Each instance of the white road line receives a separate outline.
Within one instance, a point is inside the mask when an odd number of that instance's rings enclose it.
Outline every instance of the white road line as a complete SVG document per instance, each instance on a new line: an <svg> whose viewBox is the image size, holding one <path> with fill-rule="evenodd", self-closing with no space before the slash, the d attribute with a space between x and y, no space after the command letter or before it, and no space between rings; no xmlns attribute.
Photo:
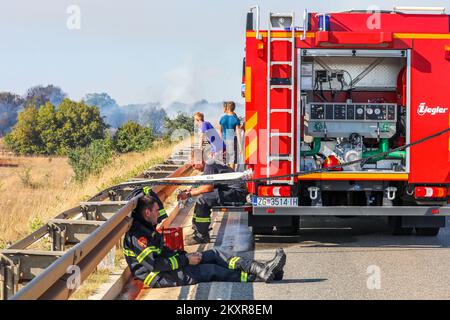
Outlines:
<svg viewBox="0 0 450 320"><path fill-rule="evenodd" d="M220 282L212 282L211 286L209 291L208 300L228 300L231 298L232 290L232 283ZM232 239L233 235L230 232L230 226L240 217L233 215L227 215L227 221L220 248L224 249L225 248L232 248ZM222 222L223 224L223 219Z"/></svg>
<svg viewBox="0 0 450 320"><path fill-rule="evenodd" d="M248 219L246 213L229 212L226 226L221 244L220 249L228 251L234 254L238 252L248 251L251 246L251 234L248 227ZM212 282L207 300L227 300L231 299L233 283L228 282Z"/></svg>

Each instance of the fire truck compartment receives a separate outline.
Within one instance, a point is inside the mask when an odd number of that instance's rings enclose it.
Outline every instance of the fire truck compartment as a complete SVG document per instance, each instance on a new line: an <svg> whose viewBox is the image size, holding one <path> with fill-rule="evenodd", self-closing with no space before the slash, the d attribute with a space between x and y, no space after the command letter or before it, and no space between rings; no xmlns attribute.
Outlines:
<svg viewBox="0 0 450 320"><path fill-rule="evenodd" d="M408 172L408 151L394 152L382 157L373 157L379 153L385 152L393 147L398 147L409 141L408 131L409 127L408 115L409 111L403 98L401 88L410 84L404 82L402 74L408 71L409 52L405 50L369 50L347 49L300 49L298 61L300 97L304 122L298 124L305 126L303 131L301 127L297 130L304 133L304 137L300 137L299 160L300 171L309 171L319 169L326 164L327 159L333 158L336 164L349 162L359 159L370 158L360 164L342 167L342 171L361 172L388 172L403 173Z"/></svg>

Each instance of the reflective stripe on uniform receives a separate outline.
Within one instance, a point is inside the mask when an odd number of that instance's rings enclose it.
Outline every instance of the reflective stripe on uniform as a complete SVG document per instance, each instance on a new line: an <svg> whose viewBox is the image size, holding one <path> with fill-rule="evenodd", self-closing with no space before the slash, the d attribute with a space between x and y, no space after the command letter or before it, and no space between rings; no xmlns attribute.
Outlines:
<svg viewBox="0 0 450 320"><path fill-rule="evenodd" d="M143 193L144 195L148 195L151 190L151 188L147 186L143 187Z"/></svg>
<svg viewBox="0 0 450 320"><path fill-rule="evenodd" d="M248 273L243 271L241 271L241 282L247 282L248 280Z"/></svg>
<svg viewBox="0 0 450 320"><path fill-rule="evenodd" d="M123 251L124 255L130 257L136 257L136 254L132 251L124 248Z"/></svg>
<svg viewBox="0 0 450 320"><path fill-rule="evenodd" d="M236 262L241 258L239 257L234 257L229 260L228 268L233 270L236 269Z"/></svg>
<svg viewBox="0 0 450 320"><path fill-rule="evenodd" d="M176 256L171 256L173 257L169 257L170 263L171 261L172 269L173 270L179 269L178 268L178 262Z"/></svg>
<svg viewBox="0 0 450 320"><path fill-rule="evenodd" d="M155 252L158 254L162 253L161 252L161 249L153 246L149 246L140 253L137 257L138 262L141 263L150 253Z"/></svg>
<svg viewBox="0 0 450 320"><path fill-rule="evenodd" d="M150 286L150 285L155 277L160 273L158 272L150 272L146 277L144 281L144 285L146 286Z"/></svg>
<svg viewBox="0 0 450 320"><path fill-rule="evenodd" d="M211 222L211 218L209 217L197 217L195 213L193 216L195 222L202 223L209 223Z"/></svg>
<svg viewBox="0 0 450 320"><path fill-rule="evenodd" d="M166 215L167 213L165 209L161 209L160 211L159 209L159 215L160 217Z"/></svg>

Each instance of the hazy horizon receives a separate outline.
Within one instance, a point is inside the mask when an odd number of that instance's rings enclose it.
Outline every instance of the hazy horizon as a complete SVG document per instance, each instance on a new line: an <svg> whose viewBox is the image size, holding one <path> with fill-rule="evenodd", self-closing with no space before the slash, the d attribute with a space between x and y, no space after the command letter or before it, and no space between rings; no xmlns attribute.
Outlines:
<svg viewBox="0 0 450 320"><path fill-rule="evenodd" d="M85 94L93 92L107 92L121 105L160 101L164 106L176 101L191 103L204 99L211 101L233 100L239 103L245 102L240 95L245 33L245 20L248 9L257 2L261 8L261 22L264 29L269 11L280 12L294 11L296 15L296 25L301 25L305 4L294 0L277 1L273 0L244 0L237 2L218 0L213 3L207 0L185 1L176 0L163 2L136 0L124 2L115 2L103 0L44 0L32 2L23 0L0 3L0 34L3 40L0 44L1 55L0 64L0 91L9 91L22 94L31 86L53 84L61 87L73 100L80 100ZM374 1L352 1L332 3L324 0L318 0L306 7L310 11L318 12L373 8ZM419 6L424 2L417 0L380 0L375 2L380 9L392 9L394 5ZM79 28L68 28L74 15L73 6L79 9ZM441 1L427 1L427 6L446 6L448 12L450 5Z"/></svg>

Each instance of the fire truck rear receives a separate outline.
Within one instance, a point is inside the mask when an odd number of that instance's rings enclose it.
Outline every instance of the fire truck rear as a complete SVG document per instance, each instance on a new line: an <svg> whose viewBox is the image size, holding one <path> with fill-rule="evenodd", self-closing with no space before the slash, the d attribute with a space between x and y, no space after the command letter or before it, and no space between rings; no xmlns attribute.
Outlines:
<svg viewBox="0 0 450 320"><path fill-rule="evenodd" d="M270 13L267 30L260 29L260 7L253 7L247 15L246 54L244 63L243 92L246 101L245 142L245 164L252 170L257 181L247 184L252 198L252 211L249 217L249 223L255 233L264 233L276 230L281 233L293 233L298 231L300 216L385 216L392 226L394 234L411 234L415 228L416 234L435 236L445 224L445 218L450 212L448 205L450 180L450 135L446 133L407 148L400 148L450 127L450 17L443 8L396 8L391 11L369 12L356 10L334 13L304 13L302 26L296 27L294 13ZM350 165L341 165L358 159L363 160Z"/></svg>

